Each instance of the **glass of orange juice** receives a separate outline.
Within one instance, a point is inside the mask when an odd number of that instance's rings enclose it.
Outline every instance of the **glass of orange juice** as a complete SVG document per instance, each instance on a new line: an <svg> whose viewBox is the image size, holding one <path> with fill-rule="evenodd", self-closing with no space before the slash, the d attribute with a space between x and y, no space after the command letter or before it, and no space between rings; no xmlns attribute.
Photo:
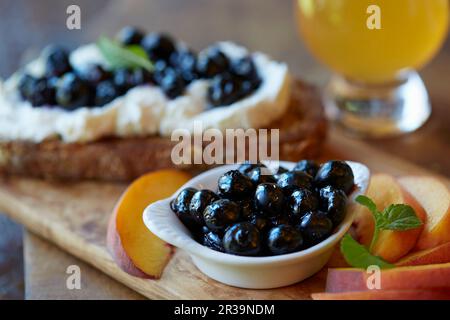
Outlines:
<svg viewBox="0 0 450 320"><path fill-rule="evenodd" d="M431 108L425 86L416 71L430 61L440 48L447 34L449 15L449 7L448 0L294 0L299 31L313 55L335 72L326 88L324 93L327 115L340 125L356 133L368 136L389 136L416 130L426 121L430 114Z"/></svg>

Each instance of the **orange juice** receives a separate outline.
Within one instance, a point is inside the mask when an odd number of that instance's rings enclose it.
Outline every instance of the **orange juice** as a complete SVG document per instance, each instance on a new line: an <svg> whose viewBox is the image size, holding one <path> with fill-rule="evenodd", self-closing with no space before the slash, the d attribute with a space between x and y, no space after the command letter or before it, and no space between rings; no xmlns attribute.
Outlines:
<svg viewBox="0 0 450 320"><path fill-rule="evenodd" d="M418 69L428 62L439 49L447 33L449 14L448 0L295 0L295 4L299 29L309 48L316 57L335 71L355 81L371 83L384 82L392 80L403 70ZM368 19L379 18L379 28L370 29L367 24ZM373 16L374 11L367 11L370 5L376 5L379 9L379 15Z"/></svg>

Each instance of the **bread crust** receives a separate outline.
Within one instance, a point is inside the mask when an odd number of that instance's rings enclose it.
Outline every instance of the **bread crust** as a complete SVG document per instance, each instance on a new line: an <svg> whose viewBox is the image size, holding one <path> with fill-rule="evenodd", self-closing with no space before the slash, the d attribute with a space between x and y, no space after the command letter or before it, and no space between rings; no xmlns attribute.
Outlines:
<svg viewBox="0 0 450 320"><path fill-rule="evenodd" d="M63 180L80 180L89 179L111 181L129 181L147 172L165 168L179 168L191 171L199 171L205 169L205 165L188 165L176 166L171 160L172 149L177 143L165 137L153 136L136 138L109 138L87 143L66 143L56 140L35 143L27 141L0 141L0 174L7 175L21 175L39 178ZM320 96L316 88L301 81L296 81L293 86L290 103L286 114L269 125L267 129L280 129L280 160L297 161L302 158L315 158L319 153L326 134L326 122Z"/></svg>

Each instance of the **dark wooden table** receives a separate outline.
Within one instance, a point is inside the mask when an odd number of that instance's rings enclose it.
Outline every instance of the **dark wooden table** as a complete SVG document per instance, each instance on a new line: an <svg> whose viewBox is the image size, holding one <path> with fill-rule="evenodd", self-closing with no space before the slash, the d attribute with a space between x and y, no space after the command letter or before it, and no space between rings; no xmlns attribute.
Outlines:
<svg viewBox="0 0 450 320"><path fill-rule="evenodd" d="M231 40L239 42L251 48L266 52L278 59L288 62L295 75L320 85L324 84L328 76L328 72L314 61L298 38L296 32L291 1L265 0L154 0L150 1L138 0L55 1L51 0L1 0L0 5L0 77L7 77L19 66L21 61L33 55L50 42L58 42L71 47L95 39L102 34L113 34L122 26L128 24L142 26L148 30L169 32L191 44L193 48L200 49L212 42L219 40ZM402 158L428 168L443 175L450 176L450 94L448 90L450 79L450 38L441 52L421 73L427 85L433 105L433 114L428 123L415 133L398 138L373 141L368 140L367 143ZM23 289L24 285L22 259L21 228L5 218L0 217L0 298L19 298L24 297ZM70 31L65 28L66 10L67 6L73 3L80 5L82 12L82 31ZM48 247L49 255L56 260L59 255L49 252L57 249ZM34 247L41 254L47 251L40 248ZM36 241L31 240L30 246L36 245ZM28 235L25 242L30 243ZM44 291L42 297L48 297Z"/></svg>

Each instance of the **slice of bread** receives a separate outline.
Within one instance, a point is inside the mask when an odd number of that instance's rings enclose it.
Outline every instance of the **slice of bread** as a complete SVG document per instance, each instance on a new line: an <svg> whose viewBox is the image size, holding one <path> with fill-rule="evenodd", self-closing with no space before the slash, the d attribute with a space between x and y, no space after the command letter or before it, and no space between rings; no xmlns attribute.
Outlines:
<svg viewBox="0 0 450 320"><path fill-rule="evenodd" d="M55 140L36 143L25 141L0 141L0 173L4 175L22 175L39 178L73 180L90 179L113 181L129 181L149 171L160 169L177 167L171 160L172 149L178 142L172 142L169 138L157 136L140 138L110 138L88 143L65 143ZM292 95L288 111L281 118L269 125L267 129L280 129L280 160L297 161L302 158L312 158L317 157L326 134L326 122L323 109L317 88L300 81L296 81L292 89ZM205 169L205 165L184 165L178 167L186 170L197 171Z"/></svg>

